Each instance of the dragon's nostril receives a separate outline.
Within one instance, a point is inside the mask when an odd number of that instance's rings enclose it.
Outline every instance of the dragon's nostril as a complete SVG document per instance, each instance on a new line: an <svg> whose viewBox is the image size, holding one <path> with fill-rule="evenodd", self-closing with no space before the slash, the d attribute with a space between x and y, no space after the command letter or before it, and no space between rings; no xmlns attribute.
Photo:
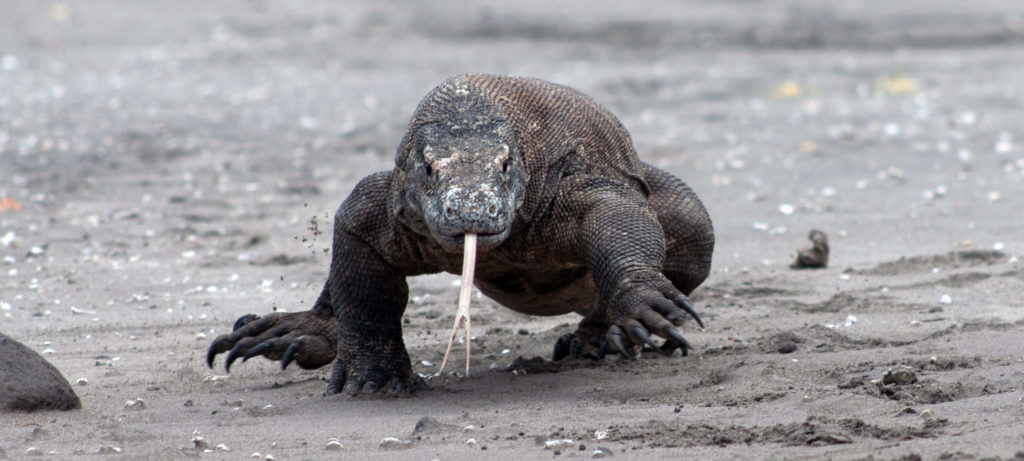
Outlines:
<svg viewBox="0 0 1024 461"><path fill-rule="evenodd" d="M496 214L496 205L492 204L487 208L487 210L488 214L493 216L494 215Z"/></svg>

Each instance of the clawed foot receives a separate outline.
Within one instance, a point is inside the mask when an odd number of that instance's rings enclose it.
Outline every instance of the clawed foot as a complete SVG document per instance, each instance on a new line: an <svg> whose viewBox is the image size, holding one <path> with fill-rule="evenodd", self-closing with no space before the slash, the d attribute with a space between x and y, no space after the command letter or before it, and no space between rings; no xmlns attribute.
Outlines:
<svg viewBox="0 0 1024 461"><path fill-rule="evenodd" d="M676 328L684 323L690 316L703 328L703 323L686 297L660 274L646 279L637 279L624 283L625 287L612 299L605 310L596 312L584 319L575 333L564 335L555 344L553 359L558 360L568 357L602 359L609 352L617 352L632 360L638 357L637 347L645 347L669 356L678 348L685 357L691 347L685 338ZM651 335L663 337L664 342L658 346Z"/></svg>
<svg viewBox="0 0 1024 461"><path fill-rule="evenodd" d="M424 380L413 372L408 354L403 343L400 325L384 326L380 321L364 324L343 321L338 353L328 387L328 394L344 393L350 395L356 395L364 393L379 393L403 395L426 387Z"/></svg>
<svg viewBox="0 0 1024 461"><path fill-rule="evenodd" d="M225 370L230 372L230 367L238 358L242 358L243 362L253 357L263 356L271 360L280 361L283 369L293 362L305 369L317 369L329 363L335 358L338 331L336 321L331 317L315 310L296 313L274 313L262 318L251 314L242 317L237 320L232 333L219 336L210 345L207 352L207 364L212 368L216 356L221 353L228 352L225 362Z"/></svg>
<svg viewBox="0 0 1024 461"><path fill-rule="evenodd" d="M399 396L407 395L414 391L426 389L427 385L421 377L412 372L411 368L407 362L403 364L401 360L390 362L386 360L381 361L363 362L361 366L357 364L348 365L347 361L335 360L333 371L328 387L327 394L332 395L341 393L352 396L377 393Z"/></svg>

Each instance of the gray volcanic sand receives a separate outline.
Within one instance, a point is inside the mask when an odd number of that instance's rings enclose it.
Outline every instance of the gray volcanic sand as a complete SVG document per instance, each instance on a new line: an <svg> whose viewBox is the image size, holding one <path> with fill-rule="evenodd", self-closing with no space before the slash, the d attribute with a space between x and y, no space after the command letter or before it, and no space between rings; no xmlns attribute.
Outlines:
<svg viewBox="0 0 1024 461"><path fill-rule="evenodd" d="M118 453L121 459L247 458L255 452L281 459L332 457L363 459L589 458L601 446L618 458L783 459L1008 459L1024 447L1024 238L1024 128L1024 5L1013 1L949 2L908 1L564 2L226 2L6 1L0 7L0 195L21 204L0 214L0 330L42 353L71 381L82 402L81 411L0 414L0 455L51 454L50 458ZM684 329L696 349L690 356L625 361L544 363L557 337L576 328L577 315L548 318L521 316L481 297L474 301L473 371L469 379L446 375L410 399L323 397L329 370L284 369L262 358L235 365L230 375L204 365L207 344L243 314L308 309L326 277L333 211L363 175L390 167L395 147L419 98L449 75L470 70L535 76L577 87L612 109L630 130L642 158L683 178L698 192L712 214L718 239L712 275L692 296L708 330ZM451 274L413 278L404 334L417 373L434 373L443 353L459 294ZM815 227L830 235L830 265L824 270L790 270L790 257ZM916 383L880 385L884 371L912 366ZM325 450L330 437L342 442L340 451ZM385 436L409 441L384 447ZM545 441L572 439L549 449Z"/></svg>

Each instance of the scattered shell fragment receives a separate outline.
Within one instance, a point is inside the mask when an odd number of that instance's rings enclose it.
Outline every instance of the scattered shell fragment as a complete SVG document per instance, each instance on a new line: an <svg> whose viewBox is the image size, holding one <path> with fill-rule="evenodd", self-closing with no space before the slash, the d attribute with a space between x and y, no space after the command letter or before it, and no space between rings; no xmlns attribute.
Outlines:
<svg viewBox="0 0 1024 461"><path fill-rule="evenodd" d="M594 458L603 458L612 456L614 452L608 448L602 447L598 447L592 452L591 457Z"/></svg>
<svg viewBox="0 0 1024 461"><path fill-rule="evenodd" d="M339 451L345 447L343 445L338 438L330 438L327 443L325 447L325 451Z"/></svg>
<svg viewBox="0 0 1024 461"><path fill-rule="evenodd" d="M76 380L76 385L83 386L89 385L88 384L89 382L87 378L80 378Z"/></svg>
<svg viewBox="0 0 1024 461"><path fill-rule="evenodd" d="M210 444L206 441L205 437L201 436L199 430L195 429L193 432L192 440L191 440L193 448L197 450L205 450Z"/></svg>
<svg viewBox="0 0 1024 461"><path fill-rule="evenodd" d="M466 445L470 447L476 447L478 446L478 442L473 438L471 438L466 441Z"/></svg>
<svg viewBox="0 0 1024 461"><path fill-rule="evenodd" d="M553 439L553 440L544 441L545 449L554 450L568 448L574 445L573 440L569 439Z"/></svg>
<svg viewBox="0 0 1024 461"><path fill-rule="evenodd" d="M207 383L213 384L215 386L221 386L230 378L226 375L208 375L203 377L202 382Z"/></svg>
<svg viewBox="0 0 1024 461"><path fill-rule="evenodd" d="M829 250L828 237L824 232L815 229L810 231L808 237L813 245L798 250L790 267L794 269L815 268L824 268L828 265Z"/></svg>
<svg viewBox="0 0 1024 461"><path fill-rule="evenodd" d="M594 438L596 440L601 440L607 438L607 432L598 430L599 431L595 431Z"/></svg>
<svg viewBox="0 0 1024 461"><path fill-rule="evenodd" d="M393 437L386 437L377 445L381 448L391 449L396 448L405 448L409 446L411 442L410 440L403 440Z"/></svg>
<svg viewBox="0 0 1024 461"><path fill-rule="evenodd" d="M25 450L24 454L28 456L41 456L44 454L43 450L33 446L34 447L30 447Z"/></svg>
<svg viewBox="0 0 1024 461"><path fill-rule="evenodd" d="M952 298L948 294L944 294L940 297L939 302L942 304L949 304L952 302Z"/></svg>
<svg viewBox="0 0 1024 461"><path fill-rule="evenodd" d="M933 411L930 409L926 409L921 411L920 416L924 418L928 418L932 416L933 415Z"/></svg>

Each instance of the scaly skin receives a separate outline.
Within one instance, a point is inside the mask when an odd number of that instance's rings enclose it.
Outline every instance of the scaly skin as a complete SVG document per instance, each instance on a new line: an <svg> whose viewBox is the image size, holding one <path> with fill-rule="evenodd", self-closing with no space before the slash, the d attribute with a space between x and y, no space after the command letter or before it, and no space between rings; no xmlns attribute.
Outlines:
<svg viewBox="0 0 1024 461"><path fill-rule="evenodd" d="M336 213L330 275L314 308L305 312L242 317L232 333L218 337L209 347L207 361L211 366L216 355L228 351L227 367L237 358L264 357L313 369L334 362L328 393L403 392L424 385L413 372L402 338L401 321L408 299L406 277L443 271L459 274L464 233L479 234L476 284L487 296L516 311L535 315L586 314L576 333L561 338L555 346L554 359L585 356L601 357L608 351L636 357L636 348L648 345L669 353L678 348L685 354L689 345L677 329L688 315L700 321L686 298L709 274L714 238L710 218L696 195L679 179L639 161L628 133L611 113L586 96L570 88L535 79L485 75L459 75L432 90L419 105L397 150L395 170L374 174L362 180ZM651 337L666 338L659 347Z"/></svg>

